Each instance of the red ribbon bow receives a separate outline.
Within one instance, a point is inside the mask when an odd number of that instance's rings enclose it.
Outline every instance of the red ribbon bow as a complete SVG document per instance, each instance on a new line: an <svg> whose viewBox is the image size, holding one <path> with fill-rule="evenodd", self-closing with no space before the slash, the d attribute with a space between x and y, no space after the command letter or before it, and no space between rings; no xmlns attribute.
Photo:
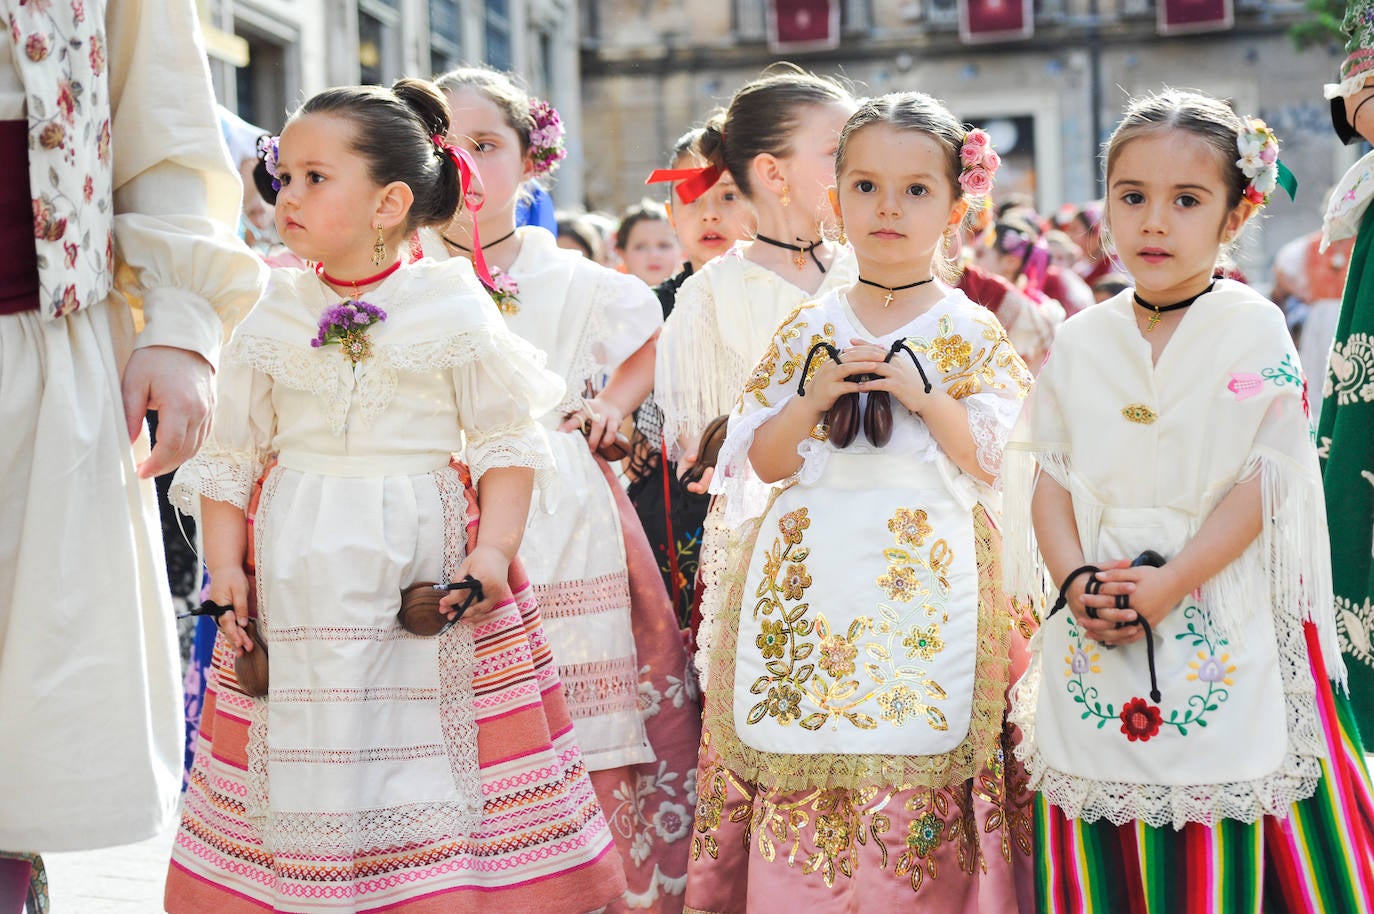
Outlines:
<svg viewBox="0 0 1374 914"><path fill-rule="evenodd" d="M463 204L473 213L472 236L473 266L478 277L488 289L494 288L494 281L486 262L479 238L476 214L481 208L482 202L474 202L469 199L474 178L481 186L481 178L471 154L465 149L446 143L442 135L432 135L432 140L440 151L454 160L460 170L460 186Z"/></svg>
<svg viewBox="0 0 1374 914"><path fill-rule="evenodd" d="M689 204L696 200L716 183L725 171L720 165L710 165L698 168L676 169L655 169L646 180L644 184L649 184L673 181L682 181L674 190L682 203Z"/></svg>

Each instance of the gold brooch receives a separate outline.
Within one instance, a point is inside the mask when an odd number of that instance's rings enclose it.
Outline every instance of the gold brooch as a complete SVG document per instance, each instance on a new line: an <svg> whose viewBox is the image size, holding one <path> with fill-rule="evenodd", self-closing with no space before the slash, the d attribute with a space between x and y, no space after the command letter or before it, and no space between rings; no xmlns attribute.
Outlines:
<svg viewBox="0 0 1374 914"><path fill-rule="evenodd" d="M1158 418L1157 414L1147 406L1143 404L1132 404L1123 408L1121 412L1124 418L1133 423L1145 425L1153 424Z"/></svg>

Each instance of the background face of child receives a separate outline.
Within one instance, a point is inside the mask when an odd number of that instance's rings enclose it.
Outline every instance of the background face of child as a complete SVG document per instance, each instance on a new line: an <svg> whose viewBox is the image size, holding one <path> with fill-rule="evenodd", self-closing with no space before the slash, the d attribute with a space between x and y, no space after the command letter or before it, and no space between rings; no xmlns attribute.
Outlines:
<svg viewBox="0 0 1374 914"><path fill-rule="evenodd" d="M752 206L740 191L732 176L727 172L707 191L690 203L684 203L673 193L669 204L671 220L684 256L691 263L694 270L698 270L707 262L727 250L737 241L752 236L756 225L756 218ZM674 168L700 167L704 163L684 156L674 163Z"/></svg>
<svg viewBox="0 0 1374 914"><path fill-rule="evenodd" d="M823 105L807 105L800 108L798 124L790 139L791 150L787 156L778 158L788 183L792 206L801 207L803 212L814 212L819 222L828 222L831 214L827 198L828 188L834 183L834 159L840 133L855 107L852 103L831 102Z"/></svg>
<svg viewBox="0 0 1374 914"><path fill-rule="evenodd" d="M662 219L640 219L631 228L625 249L620 254L628 272L639 278L652 287L658 285L676 273L681 261L682 253L676 236L669 222Z"/></svg>
<svg viewBox="0 0 1374 914"><path fill-rule="evenodd" d="M508 123L500 107L481 91L467 87L444 92L453 114L446 141L472 153L481 178L482 225L499 222L508 210L513 214L517 194L521 184L533 171L529 158L521 149L519 136Z"/></svg>
<svg viewBox="0 0 1374 914"><path fill-rule="evenodd" d="M1135 281L1140 296L1153 303L1167 304L1201 292L1210 280L1224 235L1239 230L1245 219L1228 206L1227 189L1218 152L1195 134L1181 129L1160 129L1143 133L1127 141L1117 152L1108 179L1107 219L1120 261Z"/></svg>

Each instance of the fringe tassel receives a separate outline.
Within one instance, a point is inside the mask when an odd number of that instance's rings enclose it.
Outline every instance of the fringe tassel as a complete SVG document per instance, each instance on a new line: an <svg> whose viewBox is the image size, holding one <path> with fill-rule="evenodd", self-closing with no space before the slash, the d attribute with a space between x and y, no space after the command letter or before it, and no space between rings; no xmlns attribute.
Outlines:
<svg viewBox="0 0 1374 914"><path fill-rule="evenodd" d="M668 444L669 460L679 460L684 454L679 442L686 439L692 449L707 424L716 417L731 411L747 380L753 366L745 364L721 338L711 300L703 291L694 295L680 295L675 310L666 324L657 349L658 364L654 396L664 414L663 431Z"/></svg>
<svg viewBox="0 0 1374 914"><path fill-rule="evenodd" d="M1033 495L1042 472L1046 472L1062 486L1068 488L1070 464L1068 453L1063 451L1031 449L1020 443L1009 443L1004 452L1002 466L1003 495L1004 583L1008 596L1030 599L1039 616L1045 598L1054 592L1056 584L1050 580L1036 540L1032 516Z"/></svg>

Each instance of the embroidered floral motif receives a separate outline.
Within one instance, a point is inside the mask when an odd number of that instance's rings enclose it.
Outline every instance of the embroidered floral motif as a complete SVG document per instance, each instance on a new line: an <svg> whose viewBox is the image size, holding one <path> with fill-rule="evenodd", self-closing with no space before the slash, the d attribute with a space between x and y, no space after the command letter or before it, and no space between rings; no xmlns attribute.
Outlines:
<svg viewBox="0 0 1374 914"><path fill-rule="evenodd" d="M857 647L846 638L836 635L822 637L819 647L819 657L818 664L823 671L833 677L843 677L851 675L855 670L855 660L857 656ZM818 634L821 626L818 620Z"/></svg>
<svg viewBox="0 0 1374 914"><path fill-rule="evenodd" d="M1339 405L1347 405L1359 402L1374 402L1374 340L1367 333L1352 333L1346 340L1334 342L1330 356L1330 367L1324 384L1323 397L1329 397L1334 391Z"/></svg>
<svg viewBox="0 0 1374 914"><path fill-rule="evenodd" d="M907 840L908 847L920 858L926 858L937 848L944 831L944 822L931 811L910 824Z"/></svg>
<svg viewBox="0 0 1374 914"><path fill-rule="evenodd" d="M882 717L898 726L904 725L908 719L916 716L923 710L924 706L919 697L912 689L905 685L899 685L879 695L877 701L882 710Z"/></svg>
<svg viewBox="0 0 1374 914"><path fill-rule="evenodd" d="M815 344L822 341L835 344L835 326L828 322L823 325L821 334L812 334L806 345L801 345L802 329L805 323L802 315L816 305L807 303L795 309L786 317L773 337L769 349L751 373L745 384L744 394L753 396L762 406L772 406L765 393L775 383L791 383L804 365L806 355ZM820 367L821 360L814 360L807 376L808 383Z"/></svg>
<svg viewBox="0 0 1374 914"><path fill-rule="evenodd" d="M923 593L915 569L909 566L903 566L893 565L875 582L882 589L889 599L901 602L910 602Z"/></svg>
<svg viewBox="0 0 1374 914"><path fill-rule="evenodd" d="M1335 599L1337 630L1342 653L1369 667L1374 669L1374 606L1369 598L1358 604L1338 594Z"/></svg>
<svg viewBox="0 0 1374 914"><path fill-rule="evenodd" d="M1258 394L1262 388L1262 378L1257 374L1250 372L1241 372L1239 373L1231 373L1230 378L1227 384L1227 389L1233 393L1237 401L1243 401Z"/></svg>
<svg viewBox="0 0 1374 914"><path fill-rule="evenodd" d="M1101 730L1109 723L1120 723L1120 732L1132 742L1149 740L1167 727L1182 737L1188 736L1190 728L1207 726L1209 715L1219 710L1221 704L1228 700L1236 667L1222 650L1228 643L1226 639L1217 637L1209 613L1198 605L1195 593L1182 610L1188 628L1174 637L1197 649L1197 659L1189 664L1192 671L1186 681L1197 683L1197 687L1165 712L1135 696L1118 708L1115 702L1104 701L1092 678L1101 672L1101 657L1094 643L1084 638L1074 618L1067 619L1070 647L1065 657L1067 682L1066 687L1074 702L1082 706L1081 719L1094 723Z"/></svg>
<svg viewBox="0 0 1374 914"><path fill-rule="evenodd" d="M1144 699L1136 697L1130 700L1123 708L1119 716L1121 721L1121 732L1127 736L1130 741L1147 741L1159 732L1162 719L1159 708L1149 704Z"/></svg>
<svg viewBox="0 0 1374 914"><path fill-rule="evenodd" d="M1024 399L1030 392L1032 376L1009 342L1003 329L995 319L979 315L972 319L982 327L982 340L973 342L954 332L952 317L947 314L941 316L937 325L937 334L932 340L914 336L906 341L914 351L928 356L940 371L950 396L959 399L988 390L1015 390L1018 399ZM1010 383L999 379L999 369L1009 375Z"/></svg>
<svg viewBox="0 0 1374 914"><path fill-rule="evenodd" d="M888 522L888 530L895 534L899 545L920 548L932 532L926 510L908 510L901 507Z"/></svg>
<svg viewBox="0 0 1374 914"><path fill-rule="evenodd" d="M913 659L917 657L928 661L933 659L935 655L944 649L945 645L940 635L939 625L932 624L925 629L915 625L911 628L910 632L903 640L903 644L908 650L908 656Z"/></svg>

